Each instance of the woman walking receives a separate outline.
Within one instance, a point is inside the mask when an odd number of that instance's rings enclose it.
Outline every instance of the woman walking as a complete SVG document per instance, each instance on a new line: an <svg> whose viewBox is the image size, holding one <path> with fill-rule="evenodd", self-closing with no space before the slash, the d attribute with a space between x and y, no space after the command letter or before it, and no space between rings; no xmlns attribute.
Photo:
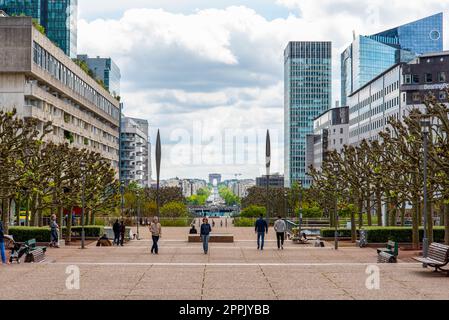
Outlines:
<svg viewBox="0 0 449 320"><path fill-rule="evenodd" d="M152 235L153 244L151 250L152 255L153 253L158 254L158 241L161 236L161 225L157 216L155 217L154 217L152 222L151 223L149 228Z"/></svg>
<svg viewBox="0 0 449 320"><path fill-rule="evenodd" d="M209 241L210 233L212 230L207 218L203 218L203 223L201 226L200 234L203 244L204 255L208 253L208 245Z"/></svg>
<svg viewBox="0 0 449 320"><path fill-rule="evenodd" d="M51 240L50 247L60 248L59 247L59 226L56 221L57 219L56 215L52 213L51 218L50 226L51 228Z"/></svg>

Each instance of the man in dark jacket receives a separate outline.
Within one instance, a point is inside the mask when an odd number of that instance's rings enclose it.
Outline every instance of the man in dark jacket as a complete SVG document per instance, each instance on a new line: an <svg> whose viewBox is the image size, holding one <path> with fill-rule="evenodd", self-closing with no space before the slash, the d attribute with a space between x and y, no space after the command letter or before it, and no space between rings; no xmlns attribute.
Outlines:
<svg viewBox="0 0 449 320"><path fill-rule="evenodd" d="M122 222L121 220L120 226L120 230L119 228L120 234L120 245L122 246L124 245L124 241L125 235L126 227L123 220Z"/></svg>
<svg viewBox="0 0 449 320"><path fill-rule="evenodd" d="M113 244L116 244L118 246L120 242L120 226L118 218L115 223L113 225L114 239Z"/></svg>
<svg viewBox="0 0 449 320"><path fill-rule="evenodd" d="M260 215L259 219L256 221L255 226L255 231L257 235L257 249L263 250L265 233L268 233L268 226L267 222L263 219L263 215Z"/></svg>

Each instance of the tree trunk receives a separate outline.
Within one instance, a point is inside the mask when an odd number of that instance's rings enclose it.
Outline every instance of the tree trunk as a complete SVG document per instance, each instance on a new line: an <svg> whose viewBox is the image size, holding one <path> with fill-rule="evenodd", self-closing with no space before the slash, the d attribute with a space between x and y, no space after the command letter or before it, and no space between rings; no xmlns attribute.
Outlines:
<svg viewBox="0 0 449 320"><path fill-rule="evenodd" d="M353 210L351 210L351 240L354 244L355 243L357 238L356 229L356 224L355 211ZM358 201L356 197L353 202L354 204L358 203Z"/></svg>
<svg viewBox="0 0 449 320"><path fill-rule="evenodd" d="M419 220L418 222L419 212L420 203L417 196L413 204L412 230L412 243L413 249L419 249L419 245L420 241L419 236Z"/></svg>
<svg viewBox="0 0 449 320"><path fill-rule="evenodd" d="M3 211L2 210L3 216L3 224L4 234L8 234L9 230L9 223L10 199L3 199L2 203Z"/></svg>
<svg viewBox="0 0 449 320"><path fill-rule="evenodd" d="M449 245L449 204L445 204L444 207L444 213L445 217L444 221L445 231L445 244L448 245Z"/></svg>
<svg viewBox="0 0 449 320"><path fill-rule="evenodd" d="M406 201L404 201L401 207L401 225L403 228L405 224L405 220L406 206Z"/></svg>
<svg viewBox="0 0 449 320"><path fill-rule="evenodd" d="M88 210L90 211L90 225L95 225L95 215L93 210L92 209Z"/></svg>
<svg viewBox="0 0 449 320"><path fill-rule="evenodd" d="M19 226L20 224L20 215L21 201L20 192L18 196L15 200L16 205L15 206L15 211L16 225Z"/></svg>
<svg viewBox="0 0 449 320"><path fill-rule="evenodd" d="M72 206L68 215L67 221L66 232L66 242L69 243L71 242L71 236L72 220L73 208Z"/></svg>
<svg viewBox="0 0 449 320"><path fill-rule="evenodd" d="M34 193L32 199L31 219L31 226L36 226L38 225L37 208L37 200L38 196L37 193Z"/></svg>
<svg viewBox="0 0 449 320"><path fill-rule="evenodd" d="M427 214L427 235L429 243L429 244L433 242L434 239L433 234L433 213L432 215L433 207L433 202L431 201L429 201L427 207L427 212L423 214Z"/></svg>
<svg viewBox="0 0 449 320"><path fill-rule="evenodd" d="M58 208L58 214L57 219L59 223L60 229L62 230L64 216L63 218L63 208L64 207L60 206Z"/></svg>
<svg viewBox="0 0 449 320"><path fill-rule="evenodd" d="M359 228L360 230L363 226L363 212L364 202L363 198L360 198L358 203L359 219Z"/></svg>
<svg viewBox="0 0 449 320"><path fill-rule="evenodd" d="M381 193L378 188L376 191L376 206L377 224L378 226L382 226L382 198Z"/></svg>
<svg viewBox="0 0 449 320"><path fill-rule="evenodd" d="M372 222L371 209L371 199L369 194L368 194L366 199L366 204L367 220L368 226L372 226Z"/></svg>
<svg viewBox="0 0 449 320"><path fill-rule="evenodd" d="M30 205L30 198L29 194L27 194L26 203L26 217L25 226L30 226L30 209L29 211Z"/></svg>

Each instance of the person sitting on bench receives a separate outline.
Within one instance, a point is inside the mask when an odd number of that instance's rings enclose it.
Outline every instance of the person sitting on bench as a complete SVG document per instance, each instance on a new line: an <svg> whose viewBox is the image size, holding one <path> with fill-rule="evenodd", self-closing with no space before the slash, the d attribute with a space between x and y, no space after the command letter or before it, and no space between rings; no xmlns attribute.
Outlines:
<svg viewBox="0 0 449 320"><path fill-rule="evenodd" d="M194 226L192 223L191 228L189 232L189 234L197 234L198 233L196 227L195 229L195 224Z"/></svg>
<svg viewBox="0 0 449 320"><path fill-rule="evenodd" d="M97 242L96 246L112 246L112 243L108 238L106 234L105 233L102 237L101 236Z"/></svg>

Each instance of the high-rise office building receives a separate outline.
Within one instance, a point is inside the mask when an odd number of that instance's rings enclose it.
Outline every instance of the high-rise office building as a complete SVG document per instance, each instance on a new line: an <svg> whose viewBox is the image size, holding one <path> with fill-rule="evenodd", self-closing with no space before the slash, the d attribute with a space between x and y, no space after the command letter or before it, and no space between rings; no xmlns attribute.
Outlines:
<svg viewBox="0 0 449 320"><path fill-rule="evenodd" d="M347 100L349 96L379 75L397 63L413 61L418 55L433 52L443 51L443 14L439 13L389 30L368 36L359 36L355 37L352 43L341 55L341 93L342 105L347 105Z"/></svg>
<svg viewBox="0 0 449 320"><path fill-rule="evenodd" d="M301 182L306 187L310 185L310 179L306 173L306 136L313 132L313 122L316 117L330 108L332 96L332 42L290 42L284 52L284 132L285 136L284 143L284 172L285 186L290 187L293 182Z"/></svg>
<svg viewBox="0 0 449 320"><path fill-rule="evenodd" d="M117 66L111 58L100 58L102 57L91 58L86 55L78 55L77 59L85 62L92 71L96 79L101 80L112 95L116 96L120 96L120 82L121 76L119 67Z"/></svg>
<svg viewBox="0 0 449 320"><path fill-rule="evenodd" d="M335 150L339 152L348 144L349 126L349 108L345 106L341 107L336 106L335 108L330 109L319 116L314 121L314 133L307 136L307 157L306 161L308 170L312 166L316 169L320 170L324 161L327 160L329 152Z"/></svg>
<svg viewBox="0 0 449 320"><path fill-rule="evenodd" d="M78 0L0 0L0 10L4 11L11 16L13 15L18 16L23 15L32 17L34 19L45 28L45 32L49 39L51 40L69 56L76 59L77 49L77 12Z"/></svg>

